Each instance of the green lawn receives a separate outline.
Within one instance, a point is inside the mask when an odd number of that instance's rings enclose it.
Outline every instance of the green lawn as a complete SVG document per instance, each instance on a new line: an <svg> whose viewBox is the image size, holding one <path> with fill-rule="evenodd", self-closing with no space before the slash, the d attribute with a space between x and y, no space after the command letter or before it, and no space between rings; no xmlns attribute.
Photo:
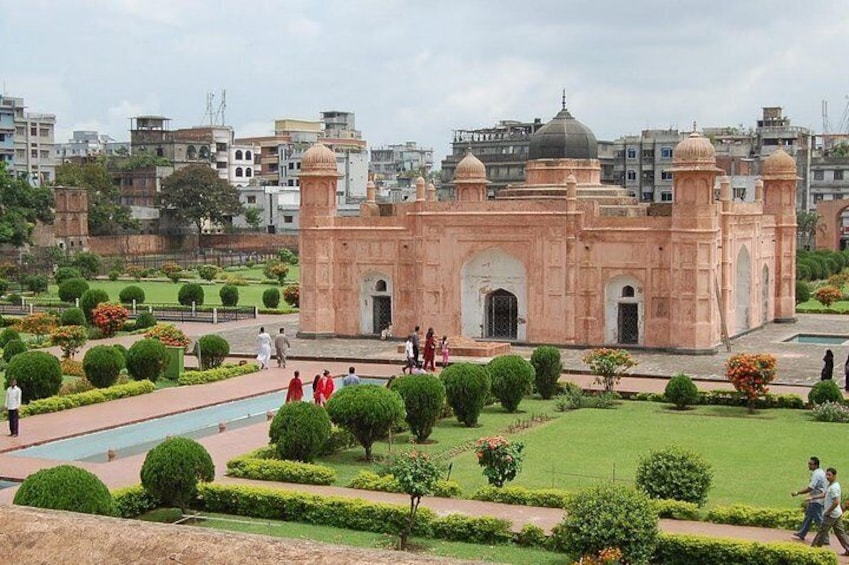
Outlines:
<svg viewBox="0 0 849 565"><path fill-rule="evenodd" d="M805 410L766 409L751 417L744 408L709 406L681 412L671 410L664 404L631 401L609 410L586 409L565 413L553 413L553 402L525 399L521 406L526 414L508 415L496 407L488 407L480 418L481 428L467 429L452 420L441 420L431 437L436 443L419 447L431 453L444 453L459 444L504 431L511 422L532 413L556 414L556 419L509 436L524 442L526 457L522 472L512 484L533 488L558 488L573 490L588 486L599 480L633 480L638 459L651 450L675 444L700 452L714 467L714 485L709 495L708 506L742 503L758 506L793 507L797 500L789 498L789 492L803 488L808 478L806 462L810 455L818 455L825 466L849 469L844 447L849 436L849 426L814 422ZM450 459L453 464L451 479L458 481L467 495L486 484L472 450L467 450ZM317 461L335 468L339 478L336 484L347 485L357 471L371 467L362 460L362 448L353 448L342 453ZM403 434L395 438L394 450L408 449L409 434ZM374 445L374 454L386 454L387 442Z"/></svg>
<svg viewBox="0 0 849 565"><path fill-rule="evenodd" d="M392 536L325 526L321 526L217 514L207 514L211 519L194 525L202 527L244 533L259 534L291 539L299 539L359 547L379 549L390 549L398 538ZM410 542L415 545L418 552L429 555L488 562L524 564L531 563L546 565L567 565L573 562L564 555L537 549L526 549L508 545L492 546L426 539L414 538Z"/></svg>
<svg viewBox="0 0 849 565"><path fill-rule="evenodd" d="M797 305L797 311L801 313L811 310L819 310L827 308L817 300L813 298ZM842 313L848 311L849 311L849 301L842 300L831 304L828 308Z"/></svg>

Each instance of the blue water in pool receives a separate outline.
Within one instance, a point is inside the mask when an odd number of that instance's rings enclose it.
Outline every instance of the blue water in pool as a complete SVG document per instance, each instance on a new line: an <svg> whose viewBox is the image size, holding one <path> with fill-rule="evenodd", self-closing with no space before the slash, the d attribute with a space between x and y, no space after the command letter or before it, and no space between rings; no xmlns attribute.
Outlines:
<svg viewBox="0 0 849 565"><path fill-rule="evenodd" d="M225 421L228 430L264 421L269 410L276 410L284 403L286 392L282 391L216 405L66 439L51 442L11 452L8 455L72 461L104 462L108 460L106 452L110 449L116 450L118 458L146 452L169 436L178 436L199 438L218 433L218 424ZM304 385L304 398L312 398L312 383ZM383 384L386 380L362 378L362 382L368 384ZM336 378L334 382L338 391L341 386L342 378Z"/></svg>
<svg viewBox="0 0 849 565"><path fill-rule="evenodd" d="M800 334L798 334L788 339L784 340L785 343L801 343L810 344L833 345L840 345L849 340L849 336L833 335Z"/></svg>

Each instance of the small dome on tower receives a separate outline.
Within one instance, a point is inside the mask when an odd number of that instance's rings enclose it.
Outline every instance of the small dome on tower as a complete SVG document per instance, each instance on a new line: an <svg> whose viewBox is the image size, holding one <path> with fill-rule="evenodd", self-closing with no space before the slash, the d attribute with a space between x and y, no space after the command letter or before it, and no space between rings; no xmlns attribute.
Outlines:
<svg viewBox="0 0 849 565"><path fill-rule="evenodd" d="M467 149L464 157L457 165L455 171L455 180L486 179L486 169L484 164L472 153L470 149Z"/></svg>
<svg viewBox="0 0 849 565"><path fill-rule="evenodd" d="M301 166L302 170L314 171L325 170L331 170L335 172L337 169L336 156L327 146L321 143L316 143L309 148L303 155L301 161Z"/></svg>
<svg viewBox="0 0 849 565"><path fill-rule="evenodd" d="M763 175L796 175L797 168L795 159L780 147L764 160L762 164L761 169Z"/></svg>
<svg viewBox="0 0 849 565"><path fill-rule="evenodd" d="M716 163L715 150L710 140L693 131L686 139L677 144L673 152L673 161L675 164L702 165L708 165L715 166Z"/></svg>
<svg viewBox="0 0 849 565"><path fill-rule="evenodd" d="M598 159L598 143L593 133L589 128L573 117L565 107L565 100L564 107L553 119L534 133L530 138L528 160L547 159Z"/></svg>

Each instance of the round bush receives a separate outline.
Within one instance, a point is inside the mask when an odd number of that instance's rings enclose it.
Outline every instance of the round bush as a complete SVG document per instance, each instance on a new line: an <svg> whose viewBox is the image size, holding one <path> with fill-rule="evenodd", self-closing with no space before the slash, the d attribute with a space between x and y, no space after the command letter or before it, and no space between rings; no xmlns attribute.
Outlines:
<svg viewBox="0 0 849 565"><path fill-rule="evenodd" d="M802 280L797 280L795 288L795 303L798 304L806 302L810 300L811 296L810 285L806 282Z"/></svg>
<svg viewBox="0 0 849 565"><path fill-rule="evenodd" d="M20 335L18 331L11 327L6 327L0 331L0 348L5 348L8 343L13 340L21 340Z"/></svg>
<svg viewBox="0 0 849 565"><path fill-rule="evenodd" d="M533 352L530 361L535 373L534 380L534 387L536 392L540 394L543 399L548 399L552 398L557 388L557 384L562 372L562 364L560 351L556 347L550 346L542 346L536 348Z"/></svg>
<svg viewBox="0 0 849 565"><path fill-rule="evenodd" d="M187 283L182 286L178 292L178 302L183 305L190 306L193 302L197 305L202 305L204 302L204 291L201 285L197 283Z"/></svg>
<svg viewBox="0 0 849 565"><path fill-rule="evenodd" d="M657 499L670 499L694 503L700 506L704 504L711 486L713 473L710 465L700 454L675 446L652 452L639 460L635 479L636 485L650 497Z"/></svg>
<svg viewBox="0 0 849 565"><path fill-rule="evenodd" d="M405 413L404 403L399 394L382 386L365 384L342 388L331 397L326 406L328 414L333 423L348 430L364 448L366 460L371 460L371 449L374 441L386 436L392 427L403 420Z"/></svg>
<svg viewBox="0 0 849 565"><path fill-rule="evenodd" d="M331 434L331 422L326 410L321 406L307 402L293 402L284 405L278 410L270 426L269 435L271 443L275 445L280 458L310 463L322 453L324 446Z"/></svg>
<svg viewBox="0 0 849 565"><path fill-rule="evenodd" d="M810 390L808 396L808 402L812 405L822 404L826 402L833 402L842 404L844 401L842 392L837 384L832 379L828 379L817 382Z"/></svg>
<svg viewBox="0 0 849 565"><path fill-rule="evenodd" d="M80 270L74 267L60 267L55 271L54 275L54 279L57 285L60 285L64 282L70 279L82 279L83 276Z"/></svg>
<svg viewBox="0 0 849 565"><path fill-rule="evenodd" d="M120 344L113 344L112 346L121 356L121 369L126 368L126 361L128 350L126 347Z"/></svg>
<svg viewBox="0 0 849 565"><path fill-rule="evenodd" d="M126 367L129 375L136 380L148 380L155 382L160 377L164 370L168 360L168 356L166 348L158 339L147 338L138 341L132 344L127 353L126 362Z"/></svg>
<svg viewBox="0 0 849 565"><path fill-rule="evenodd" d="M85 316L83 312L80 308L69 308L64 310L63 310L60 316L60 321L61 325L72 326L85 326L86 324Z"/></svg>
<svg viewBox="0 0 849 565"><path fill-rule="evenodd" d="M237 286L232 284L226 284L219 290L219 296L223 306L237 306L239 299L239 291Z"/></svg>
<svg viewBox="0 0 849 565"><path fill-rule="evenodd" d="M149 312L140 312L135 321L135 329L144 329L148 328L153 327L157 324L157 320L153 314Z"/></svg>
<svg viewBox="0 0 849 565"><path fill-rule="evenodd" d="M622 561L633 565L645 565L649 563L658 539L658 516L648 497L630 486L603 483L569 497L566 506L565 520L553 528L551 541L555 549L575 555L596 555L605 548L618 548L623 554Z"/></svg>
<svg viewBox="0 0 849 565"><path fill-rule="evenodd" d="M220 366L230 352L230 347L228 341L217 334L209 334L201 337L197 342L200 365L203 370L214 368Z"/></svg>
<svg viewBox="0 0 849 565"><path fill-rule="evenodd" d="M218 272L219 269L216 265L209 264L203 265L197 267L198 274L201 279L208 281L213 281Z"/></svg>
<svg viewBox="0 0 849 565"><path fill-rule="evenodd" d="M492 359L487 366L491 378L492 392L507 412L515 412L524 396L531 393L535 375L534 366L519 355L504 355Z"/></svg>
<svg viewBox="0 0 849 565"><path fill-rule="evenodd" d="M21 389L23 402L27 403L31 401L56 395L60 389L62 381L62 372L59 360L55 356L43 351L27 351L16 355L12 358L7 367L5 376L7 385L13 380L17 380L18 385Z"/></svg>
<svg viewBox="0 0 849 565"><path fill-rule="evenodd" d="M265 290L262 295L262 300L263 304L266 308L273 309L277 308L280 302L280 297L281 297L279 289L275 287L272 287Z"/></svg>
<svg viewBox="0 0 849 565"><path fill-rule="evenodd" d="M113 385L117 380L119 374L124 364L124 360L122 354L114 347L110 345L97 345L88 350L85 354L83 360L83 370L87 380L97 388L105 388Z"/></svg>
<svg viewBox="0 0 849 565"><path fill-rule="evenodd" d="M8 342L3 348L3 360L8 363L13 357L28 350L26 344L21 340L17 339L13 339Z"/></svg>
<svg viewBox="0 0 849 565"><path fill-rule="evenodd" d="M82 310L88 323L92 323L92 312L100 303L109 302L109 297L106 291L98 288L85 290L80 299L80 307Z"/></svg>
<svg viewBox="0 0 849 565"><path fill-rule="evenodd" d="M73 279L68 279L61 283L58 288L58 296L63 302L72 303L81 298L86 291L90 289L89 284L84 278L71 278Z"/></svg>
<svg viewBox="0 0 849 565"><path fill-rule="evenodd" d="M140 287L135 285L131 285L123 288L119 293L119 299L122 304L132 304L133 300L135 300L136 304L142 304L145 300L145 291Z"/></svg>
<svg viewBox="0 0 849 565"><path fill-rule="evenodd" d="M483 408L490 393L491 385L489 373L486 367L469 363L456 363L443 370L439 377L445 386L447 400L458 420L466 426L471 427L476 425L480 413Z"/></svg>
<svg viewBox="0 0 849 565"><path fill-rule="evenodd" d="M405 419L417 442L424 442L430 436L433 427L440 418L445 406L446 396L445 386L440 379L434 377L417 375L397 377L392 383L390 388L400 394L404 402L406 413Z"/></svg>
<svg viewBox="0 0 849 565"><path fill-rule="evenodd" d="M197 485L199 481L210 482L214 477L214 464L207 450L200 444L192 439L180 437L173 437L167 439L148 452L141 470L141 482L145 491L166 506L175 506L185 510L197 493Z"/></svg>
<svg viewBox="0 0 849 565"><path fill-rule="evenodd" d="M112 495L102 481L93 473L71 465L62 465L40 470L30 475L25 479L16 493L13 502L17 505L101 515L114 515L115 509Z"/></svg>
<svg viewBox="0 0 849 565"><path fill-rule="evenodd" d="M31 292L36 293L36 294L48 291L49 281L48 276L39 274L37 275L28 275L23 279L22 286Z"/></svg>
<svg viewBox="0 0 849 565"><path fill-rule="evenodd" d="M671 378L668 382L665 389L664 395L667 401L675 405L676 409L681 410L685 409L689 405L697 404L699 400L699 394L696 385L688 375L680 373Z"/></svg>

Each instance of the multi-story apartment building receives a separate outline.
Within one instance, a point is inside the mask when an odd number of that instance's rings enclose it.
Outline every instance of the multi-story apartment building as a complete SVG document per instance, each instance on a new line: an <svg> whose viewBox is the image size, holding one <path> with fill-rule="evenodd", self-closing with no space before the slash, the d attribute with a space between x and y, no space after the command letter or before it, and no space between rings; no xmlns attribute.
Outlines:
<svg viewBox="0 0 849 565"><path fill-rule="evenodd" d="M66 159L78 159L100 155L126 156L130 154L130 142L118 142L110 136L93 131L76 130L72 133L72 138L65 143L56 143L54 147L54 156L57 163L61 163Z"/></svg>
<svg viewBox="0 0 849 565"><path fill-rule="evenodd" d="M613 178L616 184L624 187L634 196L645 202L672 202L672 159L674 146L687 136L674 129L667 130L645 130L638 136L625 136L613 141Z"/></svg>
<svg viewBox="0 0 849 565"><path fill-rule="evenodd" d="M5 98L0 94L0 161L6 163L8 172L14 170L15 145L15 132L14 99Z"/></svg>
<svg viewBox="0 0 849 565"><path fill-rule="evenodd" d="M382 190L384 196L391 201L402 201L405 197L410 197L414 192L414 179L420 175L427 175L433 165L433 148L418 147L417 142L406 142L402 144L394 144L370 149L370 170L373 175L373 179L377 187Z"/></svg>
<svg viewBox="0 0 849 565"><path fill-rule="evenodd" d="M15 174L26 178L30 184L37 185L49 183L55 181L55 162L53 153L54 145L55 115L50 114L26 112L23 98L0 96L0 121L0 134L3 138L0 142L3 158ZM11 133L14 155L9 159L9 137ZM9 131L8 123L10 113L12 118L13 130Z"/></svg>

